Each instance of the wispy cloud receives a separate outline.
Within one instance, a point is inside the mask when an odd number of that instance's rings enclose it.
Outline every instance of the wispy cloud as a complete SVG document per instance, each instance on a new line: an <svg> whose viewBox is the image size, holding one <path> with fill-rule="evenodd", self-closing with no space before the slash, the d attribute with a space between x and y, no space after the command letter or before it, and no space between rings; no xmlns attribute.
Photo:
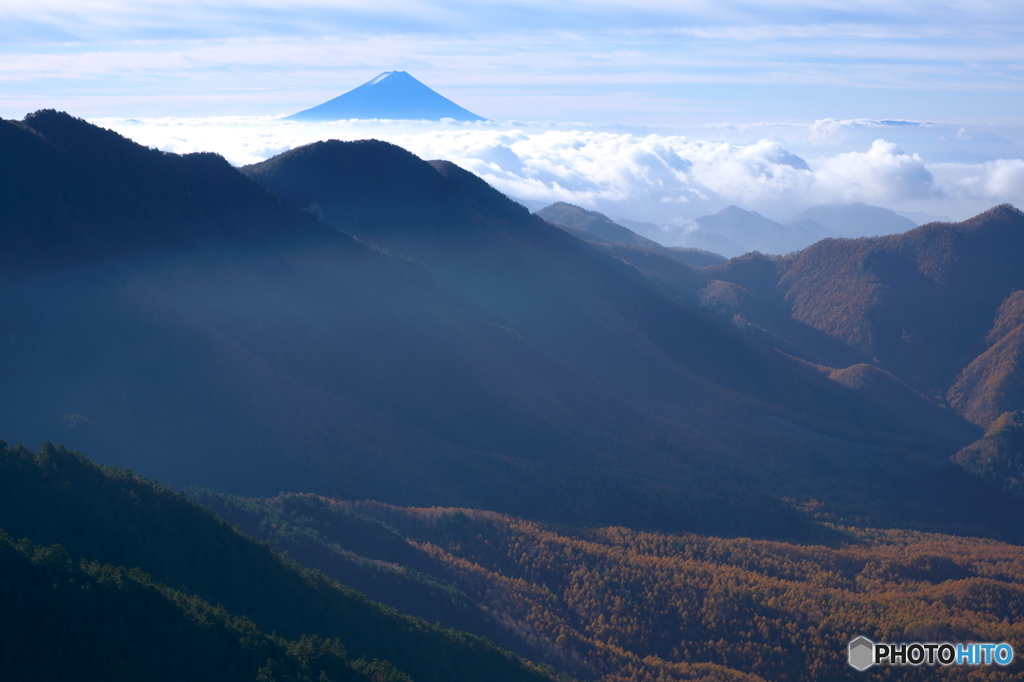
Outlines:
<svg viewBox="0 0 1024 682"><path fill-rule="evenodd" d="M1024 95L1024 47L1019 40L1024 24L1017 0L964 3L872 0L853 4L823 0L764 2L703 0L628 2L616 0L593 2L386 0L243 0L158 0L143 3L124 0L9 0L0 7L0 81L8 84L0 104L6 116L40 100L71 101L82 114L193 113L199 96L209 96L206 113L269 114L315 104L389 69L407 69L469 108L499 119L537 115L535 97L546 107L543 118L619 122L670 125L675 118L705 114L705 122L782 114L788 120L861 116L926 118L940 106L948 118L967 120L981 115L975 109L1017 111ZM858 89L857 97L835 98L836 89ZM961 92L977 93L968 102Z"/></svg>

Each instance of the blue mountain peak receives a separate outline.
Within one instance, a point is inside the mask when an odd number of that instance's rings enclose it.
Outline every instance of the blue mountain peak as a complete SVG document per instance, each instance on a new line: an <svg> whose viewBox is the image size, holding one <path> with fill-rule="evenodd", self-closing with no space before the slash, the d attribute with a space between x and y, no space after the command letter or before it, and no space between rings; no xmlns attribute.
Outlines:
<svg viewBox="0 0 1024 682"><path fill-rule="evenodd" d="M356 88L322 104L289 116L285 120L326 121L349 119L389 119L438 120L448 118L460 121L482 121L487 120L467 110L439 94L404 71L386 71Z"/></svg>

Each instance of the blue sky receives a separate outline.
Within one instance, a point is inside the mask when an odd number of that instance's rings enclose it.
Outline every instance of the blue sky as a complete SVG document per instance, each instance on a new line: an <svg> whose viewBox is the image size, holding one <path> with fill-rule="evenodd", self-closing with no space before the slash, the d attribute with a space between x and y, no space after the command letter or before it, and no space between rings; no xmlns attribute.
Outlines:
<svg viewBox="0 0 1024 682"><path fill-rule="evenodd" d="M496 120L535 119L660 126L689 122L811 121L824 118L901 118L982 124L1019 122L1024 93L1024 12L1019 0L956 2L887 1L671 2L450 2L374 0L249 1L6 0L0 8L0 114L11 117L42 106L57 105L85 116L198 116L284 113L323 101L390 69L406 70L471 109Z"/></svg>
<svg viewBox="0 0 1024 682"><path fill-rule="evenodd" d="M457 2L370 0L248 1L5 0L0 7L0 117L15 118L48 106L101 122L145 143L175 151L210 149L242 164L321 137L377 136L398 141L419 154L451 157L510 194L535 201L566 199L622 216L680 222L733 202L783 219L785 211L817 202L861 201L959 219L1002 200L1024 205L1024 10L1020 0L838 2L834 0L725 1ZM463 106L496 122L490 126L459 129L387 124L304 128L276 125L273 118L319 104L387 70L405 70Z"/></svg>

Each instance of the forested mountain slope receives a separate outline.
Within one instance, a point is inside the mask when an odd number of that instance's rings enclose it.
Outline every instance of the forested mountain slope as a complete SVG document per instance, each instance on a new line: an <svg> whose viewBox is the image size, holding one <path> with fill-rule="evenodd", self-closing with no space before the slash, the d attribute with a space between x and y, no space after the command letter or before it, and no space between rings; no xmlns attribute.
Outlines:
<svg viewBox="0 0 1024 682"><path fill-rule="evenodd" d="M932 223L898 235L853 239L827 239L788 257L771 259L746 257L710 269L706 276L743 286L757 302L749 308L774 308L795 321L828 334L925 395L950 406L977 424L987 426L1003 413L1023 407L1018 331L1024 276L1024 214L1005 204L958 224Z"/></svg>
<svg viewBox="0 0 1024 682"><path fill-rule="evenodd" d="M301 570L173 492L121 470L102 470L75 453L48 445L36 452L0 444L0 593L4 594L0 665L4 679L56 680L79 676L84 669L94 679L301 680L544 680L549 675L482 640L397 614L318 573Z"/></svg>
<svg viewBox="0 0 1024 682"><path fill-rule="evenodd" d="M500 638L586 680L859 680L864 676L846 663L846 644L860 634L878 641L1017 641L1024 633L1024 554L1019 546L970 537L835 525L818 505L805 508L835 533L825 542L807 544L646 532L619 527L585 529L533 522L480 510L431 508L409 509L369 502L338 501L307 495L284 495L269 499L227 498L207 493L199 498L227 519L336 576L350 575L357 559L380 574L453 583L461 596L494 619ZM910 667L899 670L899 679L987 679L1024 680L1024 665L1017 661L1007 669ZM409 603L411 595L381 586L399 604ZM432 603L422 592L414 603Z"/></svg>

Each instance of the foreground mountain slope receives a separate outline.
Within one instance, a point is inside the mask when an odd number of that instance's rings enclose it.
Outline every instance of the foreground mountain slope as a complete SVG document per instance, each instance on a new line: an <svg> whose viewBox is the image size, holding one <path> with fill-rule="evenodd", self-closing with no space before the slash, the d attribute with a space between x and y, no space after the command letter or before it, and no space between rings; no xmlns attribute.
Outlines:
<svg viewBox="0 0 1024 682"><path fill-rule="evenodd" d="M25 539L14 542L0 531L0 584L19 595L5 603L4 619L0 626L0 674L6 679L44 682L81 678L84 669L91 679L132 682L140 680L211 680L315 682L332 681L405 682L410 678L385 661L351 660L339 640L303 635L297 642L260 631L248 618L231 615L223 608L153 581L144 571L95 562L72 561L62 545L38 546Z"/></svg>
<svg viewBox="0 0 1024 682"><path fill-rule="evenodd" d="M454 584L467 599L491 615L506 639L519 641L556 666L586 680L857 680L864 676L846 664L846 643L861 634L879 641L1016 641L1024 632L1021 620L1024 603L1024 554L1020 546L967 537L835 525L813 505L806 510L837 531L828 544L803 544L637 531L621 527L583 529L532 522L483 510L398 508L377 503L330 500L310 495L284 495L271 499L238 499L206 494L202 499L226 519L289 551L317 557L317 565L329 573L345 573L353 555L395 573L402 571ZM964 669L923 667L900 670L900 679L964 679ZM988 679L1023 679L1024 665L1017 661L1010 668L994 670Z"/></svg>
<svg viewBox="0 0 1024 682"><path fill-rule="evenodd" d="M174 679L179 674L199 675L194 679L302 679L328 679L539 680L548 677L485 641L395 614L316 572L304 572L172 492L121 471L102 471L75 453L47 445L38 452L0 446L0 550L4 577L14 581L26 601L14 600L19 622L5 609L4 626L21 626L3 640L7 650L0 665L15 670L34 669L33 679L57 679L59 670L93 661L113 679ZM63 646L41 638L45 633L63 639ZM13 544L10 538L29 538L29 543ZM103 660L98 653L127 655ZM137 638L126 638L127 627Z"/></svg>

